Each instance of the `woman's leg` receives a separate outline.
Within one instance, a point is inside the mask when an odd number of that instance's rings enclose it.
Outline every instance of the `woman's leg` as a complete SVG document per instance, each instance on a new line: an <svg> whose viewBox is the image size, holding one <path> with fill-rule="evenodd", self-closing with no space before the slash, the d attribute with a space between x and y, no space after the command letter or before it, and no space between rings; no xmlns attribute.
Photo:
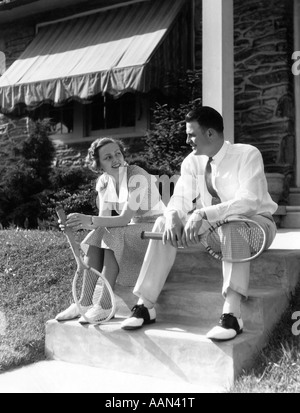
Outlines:
<svg viewBox="0 0 300 413"><path fill-rule="evenodd" d="M113 290L119 272L119 268L113 252L112 250L104 249L100 249L96 247L90 246L88 250L87 254L85 258L85 263L90 266L98 270L107 279ZM98 279L98 277L94 274L86 270L86 275L83 287L81 301L80 299L81 305L86 306L93 304L92 300ZM104 300L105 301L109 295L103 292L102 296L105 297ZM107 307L108 303L102 303Z"/></svg>
<svg viewBox="0 0 300 413"><path fill-rule="evenodd" d="M91 272L86 269L80 302L82 306L89 306L93 304L92 301L94 291L98 280L98 276ZM101 273L103 269L105 250L94 246L89 246L86 254L84 258L84 262L89 266L94 268Z"/></svg>
<svg viewBox="0 0 300 413"><path fill-rule="evenodd" d="M115 286L116 281L119 271L119 267L117 262L113 251L108 249L105 249L104 258L104 262L103 266L102 275L106 278L110 285L112 289L113 291ZM107 289L104 289L100 302L102 308L111 308L112 302L111 304L110 294L109 294Z"/></svg>
<svg viewBox="0 0 300 413"><path fill-rule="evenodd" d="M85 275L83 284L82 289L82 293L81 297L80 302L83 307L89 307L93 304L92 301L93 296L98 277L89 271L85 271ZM101 272L103 267L104 257L104 250L100 248L92 246L89 246L84 259L85 263ZM70 320L76 318L80 316L77 306L74 303L65 310L57 315L56 318L59 321Z"/></svg>
<svg viewBox="0 0 300 413"><path fill-rule="evenodd" d="M117 262L113 251L108 249L105 249L104 255L104 259L102 273L103 275L107 280L111 286L114 291L114 289L116 281L119 271L119 267Z"/></svg>

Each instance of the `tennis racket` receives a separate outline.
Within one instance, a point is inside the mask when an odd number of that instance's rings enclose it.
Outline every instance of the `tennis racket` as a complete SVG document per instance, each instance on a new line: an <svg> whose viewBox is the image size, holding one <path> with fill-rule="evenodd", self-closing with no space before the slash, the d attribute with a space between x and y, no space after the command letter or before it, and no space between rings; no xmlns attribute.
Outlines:
<svg viewBox="0 0 300 413"><path fill-rule="evenodd" d="M77 267L72 285L73 298L81 315L87 324L101 324L109 320L114 316L116 305L114 293L110 285L104 276L100 272L86 264L81 257L80 246L76 241L72 229L66 227L64 231L67 238L76 261ZM66 216L64 210L60 207L55 209L62 224L64 224L66 220Z"/></svg>
<svg viewBox="0 0 300 413"><path fill-rule="evenodd" d="M246 262L254 259L260 255L265 248L266 240L266 235L264 230L258 223L249 219L233 218L229 218L225 220L219 221L215 224L210 226L204 233L198 236L199 240L206 249L206 251L216 259L228 262ZM150 239L161 240L163 233L149 232L142 231L141 236L142 239Z"/></svg>

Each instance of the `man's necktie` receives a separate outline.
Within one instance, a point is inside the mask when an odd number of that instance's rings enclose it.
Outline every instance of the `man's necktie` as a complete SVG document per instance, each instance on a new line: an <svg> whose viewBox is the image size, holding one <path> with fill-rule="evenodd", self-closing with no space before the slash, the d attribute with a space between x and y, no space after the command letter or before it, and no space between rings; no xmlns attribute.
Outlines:
<svg viewBox="0 0 300 413"><path fill-rule="evenodd" d="M213 159L212 157L209 157L205 170L205 180L208 191L211 194L212 198L212 205L215 205L221 203L221 201L216 191L213 187L212 182L212 172L211 163Z"/></svg>

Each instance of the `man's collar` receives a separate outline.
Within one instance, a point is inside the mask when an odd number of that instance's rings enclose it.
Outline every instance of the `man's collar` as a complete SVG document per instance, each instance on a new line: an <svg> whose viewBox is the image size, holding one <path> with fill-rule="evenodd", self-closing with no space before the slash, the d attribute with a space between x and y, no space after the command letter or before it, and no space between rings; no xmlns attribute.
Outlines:
<svg viewBox="0 0 300 413"><path fill-rule="evenodd" d="M224 141L223 145L217 153L217 154L213 156L213 161L215 164L219 164L221 162L225 155L227 151L229 144L229 142L225 141Z"/></svg>

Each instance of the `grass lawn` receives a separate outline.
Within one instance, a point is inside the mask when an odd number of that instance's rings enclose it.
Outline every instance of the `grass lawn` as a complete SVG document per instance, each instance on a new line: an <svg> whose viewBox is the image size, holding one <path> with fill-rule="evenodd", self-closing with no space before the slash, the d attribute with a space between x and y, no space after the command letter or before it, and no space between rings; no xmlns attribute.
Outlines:
<svg viewBox="0 0 300 413"><path fill-rule="evenodd" d="M25 231L24 230L0 230L0 373L16 367L35 362L44 359L44 345L45 321L54 318L57 313L69 305L72 300L71 293L71 284L76 266L71 251L64 235L58 231ZM283 392L296 393L300 392L300 335L292 334L292 325L298 320L292 320L291 314L300 310L300 287L285 314L270 338L270 343L258 357L252 370L244 373L230 392L239 393L255 392L260 393L266 392L275 393ZM296 332L300 332L300 324Z"/></svg>
<svg viewBox="0 0 300 413"><path fill-rule="evenodd" d="M260 353L255 361L254 366L250 371L245 371L237 381L231 392L238 393L300 393L300 327L299 323L300 317L300 283L292 298L289 306L271 334L269 342L265 349ZM296 319L292 319L292 313L299 312Z"/></svg>
<svg viewBox="0 0 300 413"><path fill-rule="evenodd" d="M49 319L54 318L56 314L67 306L71 299L71 282L76 266L70 249L63 234L58 231L29 231L5 230L0 232L0 321L0 368L0 372L21 365L44 359L44 345L45 323Z"/></svg>

